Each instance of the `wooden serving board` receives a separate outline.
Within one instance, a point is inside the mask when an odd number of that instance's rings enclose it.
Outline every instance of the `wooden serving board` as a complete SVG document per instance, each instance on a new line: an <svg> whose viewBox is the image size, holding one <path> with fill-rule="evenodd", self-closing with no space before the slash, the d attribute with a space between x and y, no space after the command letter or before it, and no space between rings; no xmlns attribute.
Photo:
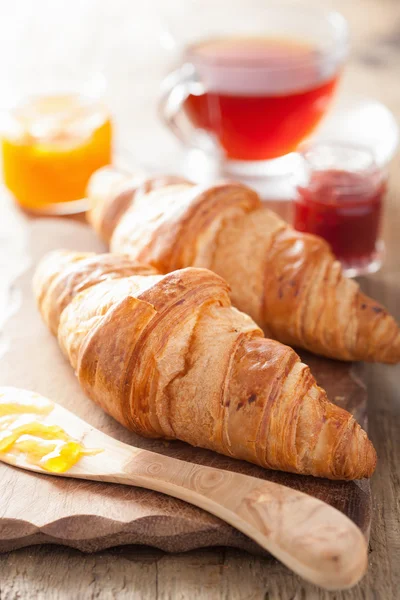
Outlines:
<svg viewBox="0 0 400 600"><path fill-rule="evenodd" d="M39 258L47 251L59 247L81 250L102 251L102 247L88 227L78 222L49 219L30 221L14 212L13 222L0 238L1 257L0 261L3 301L5 297L5 287L25 264L25 268L8 291L7 304L9 311L2 328L0 372L1 385L12 385L34 390L60 403L96 427L125 442L189 461L241 472L294 487L322 499L347 514L368 537L371 515L369 482L336 482L269 471L178 442L165 442L144 439L126 430L84 396L69 365L60 352L56 341L42 322L34 302L31 289L32 272ZM231 546L257 553L263 552L257 545L219 519L181 501L153 492L137 488L64 479L28 473L0 464L0 552L25 546L47 542L66 545L88 552L124 544L146 544L171 552L183 551L208 546ZM357 419L365 426L366 390L349 365L308 356L304 359L309 362L320 384L326 388L331 399L354 413Z"/></svg>

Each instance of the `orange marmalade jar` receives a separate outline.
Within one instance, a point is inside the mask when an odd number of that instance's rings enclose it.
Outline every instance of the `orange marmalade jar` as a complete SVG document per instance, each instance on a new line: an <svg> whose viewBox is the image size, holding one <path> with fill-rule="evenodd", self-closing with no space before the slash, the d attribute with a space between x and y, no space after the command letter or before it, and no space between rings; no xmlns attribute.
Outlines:
<svg viewBox="0 0 400 600"><path fill-rule="evenodd" d="M92 173L97 169L111 162L112 142L112 127L109 112L101 101L76 93L31 96L8 111L2 134L2 157L4 182L19 204L27 211L44 214L65 214L79 212L86 209L84 198L86 185Z"/></svg>

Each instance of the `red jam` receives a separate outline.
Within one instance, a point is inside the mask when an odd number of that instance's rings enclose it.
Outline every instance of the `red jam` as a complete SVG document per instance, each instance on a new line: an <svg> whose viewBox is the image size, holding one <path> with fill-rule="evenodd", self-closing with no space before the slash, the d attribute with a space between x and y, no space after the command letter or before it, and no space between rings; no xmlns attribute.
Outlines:
<svg viewBox="0 0 400 600"><path fill-rule="evenodd" d="M294 225L297 230L312 233L320 236L329 242L337 258L343 262L345 267L368 264L373 258L377 251L377 244L379 233L383 198L386 191L386 180L381 171L376 168L358 172L332 168L324 170L316 170L311 173L307 184L298 188L298 197L295 203Z"/></svg>

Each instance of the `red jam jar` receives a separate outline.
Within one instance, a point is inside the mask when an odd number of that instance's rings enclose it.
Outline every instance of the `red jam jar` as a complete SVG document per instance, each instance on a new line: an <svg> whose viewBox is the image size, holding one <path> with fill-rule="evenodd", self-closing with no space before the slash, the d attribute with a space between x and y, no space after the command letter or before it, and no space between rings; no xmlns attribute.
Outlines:
<svg viewBox="0 0 400 600"><path fill-rule="evenodd" d="M335 255L342 263L346 275L350 277L378 271L381 265L384 249L383 242L379 239L383 201L387 187L387 170L378 166L371 151L363 147L333 142L320 142L303 147L301 154L304 168L301 180L298 184L294 210L294 226L297 230L314 234L322 237L330 244Z"/></svg>

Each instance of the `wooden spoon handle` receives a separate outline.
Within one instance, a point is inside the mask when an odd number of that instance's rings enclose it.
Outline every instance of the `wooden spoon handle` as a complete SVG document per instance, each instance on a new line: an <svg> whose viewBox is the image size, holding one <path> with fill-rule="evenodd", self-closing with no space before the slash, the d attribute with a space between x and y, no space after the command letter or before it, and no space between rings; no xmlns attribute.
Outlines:
<svg viewBox="0 0 400 600"><path fill-rule="evenodd" d="M113 480L155 490L181 499L214 514L251 538L303 578L327 589L344 589L355 585L365 573L367 566L367 543L361 531L347 516L324 502L296 490L271 482L236 473L189 463L146 451L139 451L135 458L129 461L123 474Z"/></svg>

